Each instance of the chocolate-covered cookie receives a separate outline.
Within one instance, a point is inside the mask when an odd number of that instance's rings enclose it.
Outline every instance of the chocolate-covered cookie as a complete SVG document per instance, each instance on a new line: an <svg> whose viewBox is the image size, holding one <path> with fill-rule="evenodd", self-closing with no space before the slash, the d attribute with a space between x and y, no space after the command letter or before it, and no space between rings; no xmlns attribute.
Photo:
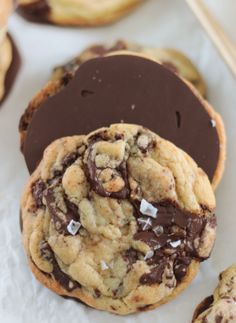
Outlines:
<svg viewBox="0 0 236 323"><path fill-rule="evenodd" d="M19 0L18 3L19 4L18 11L23 17L30 21L35 22L51 23L59 25L82 26L92 26L103 25L114 22L130 12L139 4L143 3L143 0L78 0L53 0Z"/></svg>
<svg viewBox="0 0 236 323"><path fill-rule="evenodd" d="M87 136L75 136L58 139L45 150L43 159L27 184L22 199L21 208L24 245L32 271L39 281L58 294L78 299L95 308L123 315L154 308L176 297L183 289L187 287L198 271L199 263L208 258L214 245L216 231L215 200L211 185L206 175L184 151L145 128L135 125L117 124L107 128L103 128L91 133Z"/></svg>
<svg viewBox="0 0 236 323"><path fill-rule="evenodd" d="M55 68L54 72L52 76L52 81L61 78L65 73L69 73L73 74L80 65L90 59L105 56L110 53L114 53L118 51L131 51L140 54L142 54L162 64L173 72L178 74L186 80L190 82L199 92L203 97L206 97L206 86L202 76L192 62L181 52L174 49L166 48L154 48L143 46L133 43L127 42L123 40L118 40L115 44L111 46L107 46L100 44L96 44L87 48L81 53L76 57L70 61L66 64Z"/></svg>
<svg viewBox="0 0 236 323"><path fill-rule="evenodd" d="M225 153L225 139L224 128L221 118L197 92L194 88L163 66L152 60L129 53L124 53L112 56L93 59L84 63L73 73L63 74L60 78L50 82L31 102L21 119L20 126L22 148L29 171L33 172L41 159L44 149L54 140L64 136L87 133L97 128L117 122L125 122L141 124L160 134L164 138L170 140L188 153L208 175L214 187L219 183L223 172Z"/></svg>
<svg viewBox="0 0 236 323"><path fill-rule="evenodd" d="M233 265L219 275L219 283L215 291L213 296L208 297L199 305L195 311L192 323L210 323L214 322L219 323L236 323L236 265Z"/></svg>
<svg viewBox="0 0 236 323"><path fill-rule="evenodd" d="M11 12L12 6L11 1L4 1L1 3L0 22L0 105L4 101L9 93L13 84L20 65L20 59L19 54L13 39L7 32L7 24L8 18Z"/></svg>

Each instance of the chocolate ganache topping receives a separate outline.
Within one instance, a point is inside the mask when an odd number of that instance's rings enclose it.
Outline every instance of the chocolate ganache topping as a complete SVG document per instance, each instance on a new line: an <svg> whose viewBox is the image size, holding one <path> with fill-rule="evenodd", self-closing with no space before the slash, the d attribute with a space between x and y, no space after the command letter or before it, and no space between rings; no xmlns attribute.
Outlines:
<svg viewBox="0 0 236 323"><path fill-rule="evenodd" d="M150 268L150 272L143 274L138 282L143 285L161 284L164 274L167 280L166 287L173 288L182 281L188 272L188 268L193 260L200 262L209 257L210 250L204 251L205 240L209 232L216 228L216 218L213 212L205 205L201 205L200 214L192 213L179 206L176 202L167 199L150 204L144 199L138 201L129 182L128 159L126 148L122 149L122 144L119 139L123 136L115 138L116 143L110 142L106 146L106 131L91 137L82 155L75 152L64 157L60 173L54 170L52 178L46 181L39 180L34 183L31 188L32 195L38 208L46 207L56 230L60 235L69 236L68 226L71 221L81 222L79 207L71 202L62 187L63 178L68 168L79 160L83 169L90 187L87 198L92 201L94 192L101 197L117 199L120 203L124 200L133 207L133 215L137 224L137 231L133 237L134 241L141 241L150 247L150 251L146 255L144 259ZM62 272L48 243L44 241L40 247L42 256L53 264L53 277L69 291L80 286L64 272ZM131 270L133 265L144 256L141 251L130 248L123 253L123 258L127 263L127 273ZM101 161L98 157L101 151L106 151L110 149L118 159L112 160L109 167L101 167ZM138 133L135 139L137 147L141 141L146 143L146 151L142 145L138 148L144 155L148 154L148 149L152 149L157 143L152 141L146 142L143 135ZM124 154L121 161L117 156L121 155L114 149L117 143ZM149 214L142 211L142 203L146 205ZM100 291L95 291L96 297L100 297ZM104 178L103 172L109 170ZM80 228L74 234L79 234ZM118 293L118 289L114 294Z"/></svg>
<svg viewBox="0 0 236 323"><path fill-rule="evenodd" d="M28 129L23 149L24 154L28 169L32 174L42 157L44 149L54 140L65 136L89 133L97 128L120 122L141 124L157 133L165 139L169 140L188 153L207 174L212 181L217 166L219 155L219 139L216 128L212 126L211 118L203 104L185 83L176 75L157 63L140 57L128 55L115 55L115 56L93 59L86 62L79 67L74 76L61 91L43 102L34 114Z"/></svg>

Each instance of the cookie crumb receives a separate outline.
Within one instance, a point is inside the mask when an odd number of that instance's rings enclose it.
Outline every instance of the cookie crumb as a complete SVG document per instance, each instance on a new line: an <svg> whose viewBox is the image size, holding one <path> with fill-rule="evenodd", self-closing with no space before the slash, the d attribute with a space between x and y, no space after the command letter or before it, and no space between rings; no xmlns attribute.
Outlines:
<svg viewBox="0 0 236 323"><path fill-rule="evenodd" d="M157 215L158 209L156 208L151 204L144 199L142 199L140 207L140 212L145 215L155 218L157 217Z"/></svg>
<svg viewBox="0 0 236 323"><path fill-rule="evenodd" d="M71 220L67 227L67 229L70 234L74 236L75 235L76 235L79 230L81 226L81 223L73 220Z"/></svg>

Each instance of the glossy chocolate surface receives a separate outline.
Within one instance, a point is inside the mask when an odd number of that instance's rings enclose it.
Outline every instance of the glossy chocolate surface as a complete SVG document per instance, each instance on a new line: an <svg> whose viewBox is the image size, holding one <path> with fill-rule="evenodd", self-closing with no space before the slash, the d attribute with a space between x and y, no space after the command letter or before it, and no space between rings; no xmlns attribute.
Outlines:
<svg viewBox="0 0 236 323"><path fill-rule="evenodd" d="M219 155L219 139L216 128L212 126L211 119L202 103L179 77L161 65L146 59L129 55L119 55L90 60L80 66L75 75L61 91L48 99L38 108L33 117L28 129L23 149L27 165L30 172L34 170L41 159L44 150L53 140L70 135L86 134L97 128L120 122L140 124L157 133L162 137L171 141L189 154L208 175L212 179L217 166Z"/></svg>

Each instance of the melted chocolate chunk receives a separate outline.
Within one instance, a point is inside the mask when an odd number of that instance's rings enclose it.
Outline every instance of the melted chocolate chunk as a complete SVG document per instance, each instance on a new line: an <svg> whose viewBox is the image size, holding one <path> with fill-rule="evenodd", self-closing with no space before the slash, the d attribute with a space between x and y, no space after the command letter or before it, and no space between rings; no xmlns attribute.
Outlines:
<svg viewBox="0 0 236 323"><path fill-rule="evenodd" d="M191 262L191 258L185 257L181 257L177 259L174 264L174 273L177 280L177 281L181 281L185 276L187 272L188 266L189 266Z"/></svg>
<svg viewBox="0 0 236 323"><path fill-rule="evenodd" d="M16 77L21 65L21 60L19 52L17 48L14 40L10 34L7 34L11 42L12 48L12 61L10 66L8 70L6 75L5 82L4 87L5 85L5 91L4 95L0 100L0 105L3 103L8 96L14 84Z"/></svg>
<svg viewBox="0 0 236 323"><path fill-rule="evenodd" d="M45 183L41 180L38 180L32 187L32 194L35 200L37 207L38 208L42 208L44 207L43 200L43 193L46 188L46 187Z"/></svg>
<svg viewBox="0 0 236 323"><path fill-rule="evenodd" d="M60 182L60 179L63 175L68 167L72 165L76 160L79 156L78 152L74 152L64 157L64 159L62 161L61 169L57 170L59 169L54 170L53 177L53 178L48 181L49 183L55 181L53 180L58 179Z"/></svg>
<svg viewBox="0 0 236 323"><path fill-rule="evenodd" d="M164 262L162 263L156 267L153 268L150 273L145 274L141 276L140 281L141 284L145 284L149 285L157 283L161 284L160 283L162 282L162 278L166 265L166 263Z"/></svg>
<svg viewBox="0 0 236 323"><path fill-rule="evenodd" d="M200 303L195 311L193 318L193 321L197 319L198 315L199 316L208 309L210 308L214 301L214 297L213 296L209 296Z"/></svg>
<svg viewBox="0 0 236 323"><path fill-rule="evenodd" d="M46 205L48 209L54 223L56 230L60 233L66 235L70 234L67 229L67 227L71 220L78 221L79 221L79 214L77 206L73 203L71 202L64 196L63 200L65 203L67 209L65 213L58 207L55 195L56 194L54 189L53 188L49 188L44 192L44 196L46 203Z"/></svg>
<svg viewBox="0 0 236 323"><path fill-rule="evenodd" d="M17 10L19 14L27 20L33 22L48 22L48 18L51 10L49 5L48 4L47 0L38 0L31 3L26 4L18 6Z"/></svg>
<svg viewBox="0 0 236 323"><path fill-rule="evenodd" d="M77 282L72 279L66 274L61 270L59 266L52 250L50 246L47 242L45 242L41 244L41 250L40 248L43 257L47 260L51 262L53 266L53 270L51 274L52 274L54 278L63 288L69 292L81 287L81 285Z"/></svg>
<svg viewBox="0 0 236 323"><path fill-rule="evenodd" d="M211 119L204 106L184 82L177 76L161 65L151 61L138 57L126 55L106 57L89 60L80 66L74 76L63 90L44 101L34 114L28 129L23 149L28 169L32 173L42 157L44 149L54 140L61 137L88 133L98 128L121 122L121 119L128 123L141 124L157 133L164 138L171 141L190 155L212 180L218 163L219 153L219 139L216 128L211 126ZM94 93L85 97L80 94L84 88ZM180 128L176 122L176 110L181 116ZM135 109L130 108L135 105Z"/></svg>
<svg viewBox="0 0 236 323"><path fill-rule="evenodd" d="M139 221L140 217L140 213L137 202L133 203L136 210L138 227L139 227L138 232L134 235L134 239L142 241L148 245L154 250L154 254L151 258L147 260L148 265L155 266L150 273L144 275L140 278L140 282L146 284L159 283L165 267L170 261L174 262L173 268L175 277L178 282L182 280L187 273L188 267L190 264L193 257L201 261L205 259L200 258L194 245L195 239L200 238L205 227L209 222L212 226L216 226L216 220L215 215L212 215L207 218L198 216L184 210L183 210L171 201L166 201L154 205L158 210L157 216L155 219L151 218L151 225L149 225L148 230L144 230L143 223L141 226Z"/></svg>
<svg viewBox="0 0 236 323"><path fill-rule="evenodd" d="M86 167L86 171L92 190L93 190L99 195L104 197L108 197L120 199L124 199L128 197L130 192L129 188L127 171L125 162L122 162L116 169L116 171L120 174L123 179L125 183L125 185L123 189L117 192L109 192L105 190L102 184L99 180L97 176L97 169L101 170L104 168L97 168L95 164L95 162L91 157L92 147L91 145Z"/></svg>
<svg viewBox="0 0 236 323"><path fill-rule="evenodd" d="M138 260L138 253L135 249L131 248L127 250L124 255L123 258L128 264L127 268L127 272L131 270L132 265Z"/></svg>

